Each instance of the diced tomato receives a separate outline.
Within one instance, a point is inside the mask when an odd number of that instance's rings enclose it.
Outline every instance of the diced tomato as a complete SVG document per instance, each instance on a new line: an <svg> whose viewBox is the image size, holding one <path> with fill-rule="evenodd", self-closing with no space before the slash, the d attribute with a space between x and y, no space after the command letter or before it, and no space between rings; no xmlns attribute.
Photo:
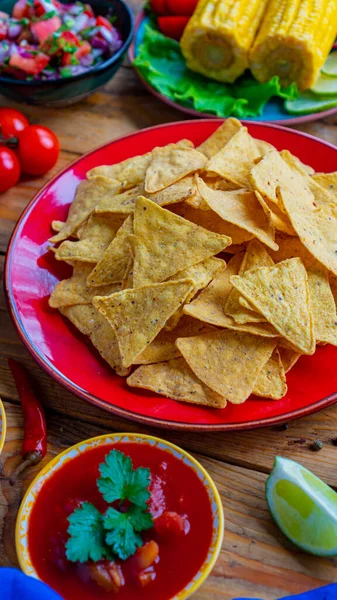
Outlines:
<svg viewBox="0 0 337 600"><path fill-rule="evenodd" d="M141 586L141 587L145 587L150 583L156 578L156 573L154 568L152 567L149 568L138 573L137 577L138 581Z"/></svg>
<svg viewBox="0 0 337 600"><path fill-rule="evenodd" d="M10 57L9 64L11 67L15 67L22 70L31 75L38 75L42 71L43 71L48 64L50 59L48 56L40 52L38 55L30 57L23 57L19 54L15 53Z"/></svg>
<svg viewBox="0 0 337 600"><path fill-rule="evenodd" d="M40 44L43 44L46 40L50 36L60 28L62 24L61 20L58 16L54 16L49 19L39 21L31 23L31 30L34 34L38 40Z"/></svg>
<svg viewBox="0 0 337 600"><path fill-rule="evenodd" d="M62 57L61 62L63 66L68 66L72 64L73 64L73 57L75 57L78 61L84 56L85 56L91 52L92 48L89 42L85 41L81 43L81 44L78 48L75 53L68 52L64 53Z"/></svg>
<svg viewBox="0 0 337 600"><path fill-rule="evenodd" d="M120 566L113 562L103 561L105 562L91 564L88 566L91 578L101 587L108 591L118 592L120 587L122 587L125 583L124 577Z"/></svg>
<svg viewBox="0 0 337 600"><path fill-rule="evenodd" d="M107 568L109 575L116 587L119 588L125 585L125 581L121 566L114 562L109 562Z"/></svg>
<svg viewBox="0 0 337 600"><path fill-rule="evenodd" d="M64 45L68 44L72 46L77 47L80 45L80 41L78 37L73 33L70 31L63 31L59 39L59 45L61 48L65 46Z"/></svg>
<svg viewBox="0 0 337 600"><path fill-rule="evenodd" d="M15 4L13 8L12 16L16 19L21 19L26 17L29 16L29 7L26 0L18 0Z"/></svg>
<svg viewBox="0 0 337 600"><path fill-rule="evenodd" d="M166 0L167 8L167 14L178 16L192 16L193 13L197 5L198 0Z"/></svg>
<svg viewBox="0 0 337 600"><path fill-rule="evenodd" d="M161 32L165 35L175 40L179 41L187 24L190 18L186 16L159 16L158 19L158 25Z"/></svg>
<svg viewBox="0 0 337 600"><path fill-rule="evenodd" d="M5 21L0 20L0 41L5 39L7 38L8 28L8 23Z"/></svg>
<svg viewBox="0 0 337 600"><path fill-rule="evenodd" d="M142 546L137 549L135 556L135 561L138 568L142 570L146 569L152 565L156 560L159 554L159 546L153 539Z"/></svg>
<svg viewBox="0 0 337 600"><path fill-rule="evenodd" d="M95 16L94 12L92 8L89 4L85 4L85 10L83 11L84 13L85 14L92 18L96 17Z"/></svg>
<svg viewBox="0 0 337 600"><path fill-rule="evenodd" d="M75 53L75 57L79 60L84 56L85 56L91 52L92 48L89 42L87 41L83 41L76 52Z"/></svg>
<svg viewBox="0 0 337 600"><path fill-rule="evenodd" d="M164 537L168 537L185 534L188 523L184 517L173 511L165 511L162 515L155 520L155 528L158 534Z"/></svg>
<svg viewBox="0 0 337 600"><path fill-rule="evenodd" d="M35 16L40 17L44 15L46 13L59 8L59 3L55 0L34 0L34 6Z"/></svg>
<svg viewBox="0 0 337 600"><path fill-rule="evenodd" d="M100 16L97 17L96 22L96 26L101 26L106 27L109 31L113 31L113 27L109 20L105 17L100 15Z"/></svg>
<svg viewBox="0 0 337 600"><path fill-rule="evenodd" d="M153 12L157 15L163 16L168 14L168 10L166 0L151 0L151 8Z"/></svg>

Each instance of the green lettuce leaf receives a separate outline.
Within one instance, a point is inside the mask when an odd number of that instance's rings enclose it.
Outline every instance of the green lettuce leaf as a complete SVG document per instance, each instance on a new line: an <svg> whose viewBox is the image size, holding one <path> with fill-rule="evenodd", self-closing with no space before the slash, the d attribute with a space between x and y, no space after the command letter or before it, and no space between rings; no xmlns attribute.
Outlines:
<svg viewBox="0 0 337 600"><path fill-rule="evenodd" d="M296 85L292 84L286 88L281 88L278 77L274 77L265 84L260 84L248 73L239 78L234 84L225 84L214 81L190 70L186 67L185 60L181 52L179 43L161 34L156 28L154 21L150 21L146 26L143 41L138 47L138 54L133 63L141 74L155 89L168 98L183 105L221 117L235 116L241 118L261 116L265 105L271 97L276 96L288 100L294 100L298 94Z"/></svg>

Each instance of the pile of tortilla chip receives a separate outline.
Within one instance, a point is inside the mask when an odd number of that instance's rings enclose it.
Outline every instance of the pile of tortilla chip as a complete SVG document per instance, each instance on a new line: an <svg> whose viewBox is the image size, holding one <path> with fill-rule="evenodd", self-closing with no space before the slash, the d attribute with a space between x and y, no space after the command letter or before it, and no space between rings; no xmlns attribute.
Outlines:
<svg viewBox="0 0 337 600"><path fill-rule="evenodd" d="M318 174L285 149L279 152L270 144L253 138L239 121L228 118L214 134L197 148L186 139L118 163L93 168L79 185L66 222L53 222L54 235L51 239L56 258L73 266L73 276L56 284L49 301L50 306L56 308L90 339L107 363L132 387L143 388L176 400L219 408L245 402L251 394L275 400L282 398L287 392L286 374L302 355L312 355L320 344L337 344L337 198L336 173Z"/></svg>

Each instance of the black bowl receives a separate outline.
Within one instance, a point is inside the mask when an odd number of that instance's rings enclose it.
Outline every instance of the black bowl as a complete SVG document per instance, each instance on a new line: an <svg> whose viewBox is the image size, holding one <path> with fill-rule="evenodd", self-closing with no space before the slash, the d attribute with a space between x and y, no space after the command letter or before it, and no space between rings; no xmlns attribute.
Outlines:
<svg viewBox="0 0 337 600"><path fill-rule="evenodd" d="M132 40L134 29L134 21L130 8L121 0L82 0L91 5L96 15L103 15L112 14L116 16L116 20L114 24L121 34L124 45L109 59L84 73L63 79L42 81L43 80L33 81L17 80L13 78L0 76L0 92L17 102L24 102L30 104L50 106L63 106L77 102L88 96L111 79L120 67ZM11 14L16 0L0 0L0 10ZM64 4L69 0L61 0Z"/></svg>

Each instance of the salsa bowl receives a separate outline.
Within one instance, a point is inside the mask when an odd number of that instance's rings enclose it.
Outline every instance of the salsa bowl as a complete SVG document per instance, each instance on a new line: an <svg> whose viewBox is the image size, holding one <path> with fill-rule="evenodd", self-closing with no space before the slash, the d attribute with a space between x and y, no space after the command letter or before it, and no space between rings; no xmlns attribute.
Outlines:
<svg viewBox="0 0 337 600"><path fill-rule="evenodd" d="M16 102L48 106L66 106L80 101L88 96L98 88L104 85L113 77L120 67L133 38L134 22L132 13L128 5L121 0L86 0L91 5L96 15L105 15L110 14L116 17L115 25L122 37L123 45L115 54L100 64L88 69L86 72L61 79L28 81L0 75L0 92ZM0 10L11 15L15 0L2 0ZM60 0L65 4L66 0Z"/></svg>
<svg viewBox="0 0 337 600"><path fill-rule="evenodd" d="M163 540L157 529L150 529L150 537L157 541L159 549L159 562L155 565L156 578L145 588L134 586L130 574L130 558L122 564L125 575L125 585L117 592L120 600L184 600L197 590L210 574L221 548L224 531L224 515L220 497L213 481L204 468L189 454L175 445L155 437L140 434L120 433L99 436L79 443L58 455L42 470L29 487L21 505L16 524L16 548L21 568L26 574L42 580L53 588L66 600L91 600L102 597L108 600L116 597L115 593L104 590L88 577L83 564L71 563L65 558L64 541L67 537L69 507L74 508L74 502L92 501L101 510L94 479L99 475L98 466L112 449L117 449L130 456L135 467L149 467L151 472L150 497L148 505L156 527L156 520L167 510L179 510L189 522L183 536Z"/></svg>

